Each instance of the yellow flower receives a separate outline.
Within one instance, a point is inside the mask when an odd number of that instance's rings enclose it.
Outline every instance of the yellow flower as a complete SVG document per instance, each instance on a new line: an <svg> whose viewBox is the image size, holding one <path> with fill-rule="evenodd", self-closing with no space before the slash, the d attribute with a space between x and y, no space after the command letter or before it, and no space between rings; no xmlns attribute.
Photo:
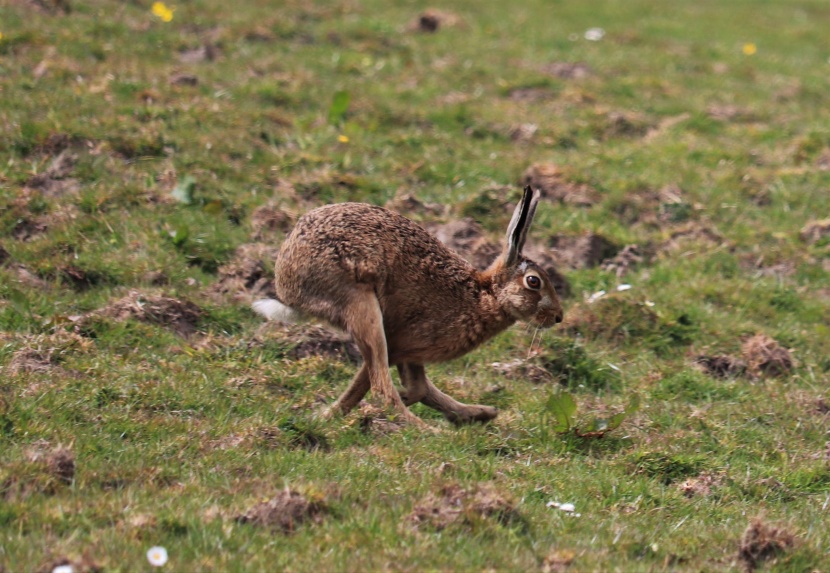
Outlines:
<svg viewBox="0 0 830 573"><path fill-rule="evenodd" d="M746 43L745 45L744 43L742 50L745 55L749 56L753 55L757 52L757 48L756 44L752 43Z"/></svg>
<svg viewBox="0 0 830 573"><path fill-rule="evenodd" d="M170 22L173 18L173 9L168 8L163 2L157 2L154 2L151 8L152 13L159 18L164 22Z"/></svg>
<svg viewBox="0 0 830 573"><path fill-rule="evenodd" d="M349 141L349 137L341 134L341 135L338 136L338 141L341 143L348 143Z"/></svg>
<svg viewBox="0 0 830 573"><path fill-rule="evenodd" d="M3 37L3 35L1 31L0 33L0 41L2 41Z"/></svg>

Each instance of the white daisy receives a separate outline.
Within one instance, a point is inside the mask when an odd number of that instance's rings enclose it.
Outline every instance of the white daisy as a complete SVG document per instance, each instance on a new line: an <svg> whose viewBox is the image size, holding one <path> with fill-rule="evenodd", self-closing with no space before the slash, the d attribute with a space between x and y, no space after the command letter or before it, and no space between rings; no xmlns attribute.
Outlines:
<svg viewBox="0 0 830 573"><path fill-rule="evenodd" d="M147 558L150 564L156 567L160 567L164 565L168 560L168 555L167 551L164 547L156 546L149 549L147 553Z"/></svg>

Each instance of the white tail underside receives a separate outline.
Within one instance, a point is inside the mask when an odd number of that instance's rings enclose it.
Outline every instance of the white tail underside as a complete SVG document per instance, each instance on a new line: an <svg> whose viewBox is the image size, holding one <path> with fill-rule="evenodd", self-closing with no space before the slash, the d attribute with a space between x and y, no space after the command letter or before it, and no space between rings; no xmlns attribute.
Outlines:
<svg viewBox="0 0 830 573"><path fill-rule="evenodd" d="M293 324L301 321L303 317L301 313L275 299L262 299L253 302L252 309L257 313L269 320L273 320L289 324Z"/></svg>

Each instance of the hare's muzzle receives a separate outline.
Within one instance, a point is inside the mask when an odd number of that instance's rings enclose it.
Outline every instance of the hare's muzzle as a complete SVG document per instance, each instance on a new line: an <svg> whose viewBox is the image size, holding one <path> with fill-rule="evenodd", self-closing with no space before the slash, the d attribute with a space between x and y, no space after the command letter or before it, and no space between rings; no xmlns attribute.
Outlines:
<svg viewBox="0 0 830 573"><path fill-rule="evenodd" d="M541 306L532 320L541 328L549 328L557 324L562 322L564 313L560 305L556 304L553 304L549 306Z"/></svg>

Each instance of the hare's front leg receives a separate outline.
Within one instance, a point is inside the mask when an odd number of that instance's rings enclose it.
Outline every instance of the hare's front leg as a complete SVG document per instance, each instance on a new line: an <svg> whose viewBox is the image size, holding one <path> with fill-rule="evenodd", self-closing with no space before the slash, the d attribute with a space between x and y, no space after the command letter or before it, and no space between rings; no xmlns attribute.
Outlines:
<svg viewBox="0 0 830 573"><path fill-rule="evenodd" d="M333 406L345 412L356 404L366 393L368 377L368 385L384 406L393 408L405 421L419 425L425 425L420 419L409 411L394 386L389 370L386 338L383 326L383 318L379 304L372 289L359 290L351 296L345 315L347 329L352 336L364 359L364 364L350 386Z"/></svg>
<svg viewBox="0 0 830 573"><path fill-rule="evenodd" d="M473 422L484 422L494 419L498 414L498 409L490 406L482 405L469 405L458 402L435 387L426 376L424 366L420 364L407 363L399 366L399 373L406 391L402 396L404 402L408 405L419 401L430 407L439 411L451 422L455 424L461 424Z"/></svg>
<svg viewBox="0 0 830 573"><path fill-rule="evenodd" d="M348 387L335 402L334 404L325 411L324 416L326 419L330 418L335 414L345 414L351 411L364 397L370 389L370 381L368 363L365 359L359 371Z"/></svg>

